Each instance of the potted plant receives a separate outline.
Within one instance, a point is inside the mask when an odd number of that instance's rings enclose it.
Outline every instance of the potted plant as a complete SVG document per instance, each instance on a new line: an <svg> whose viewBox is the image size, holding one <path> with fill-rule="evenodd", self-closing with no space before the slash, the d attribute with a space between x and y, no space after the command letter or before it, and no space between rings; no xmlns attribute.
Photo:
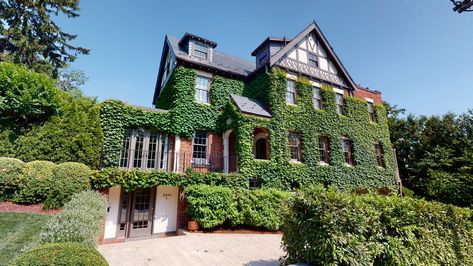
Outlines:
<svg viewBox="0 0 473 266"><path fill-rule="evenodd" d="M191 220L189 221L188 222L188 231L195 231L199 229L199 225L197 221Z"/></svg>

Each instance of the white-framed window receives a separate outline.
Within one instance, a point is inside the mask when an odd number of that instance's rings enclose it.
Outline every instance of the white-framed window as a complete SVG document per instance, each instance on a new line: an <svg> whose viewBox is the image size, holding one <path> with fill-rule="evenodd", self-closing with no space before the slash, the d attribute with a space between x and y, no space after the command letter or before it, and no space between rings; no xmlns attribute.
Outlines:
<svg viewBox="0 0 473 266"><path fill-rule="evenodd" d="M315 109L319 109L319 110L323 109L321 93L321 88L316 86L314 86L313 89L313 104Z"/></svg>
<svg viewBox="0 0 473 266"><path fill-rule="evenodd" d="M329 140L327 136L319 136L318 139L319 158L319 162L322 163L328 164L330 163L329 148Z"/></svg>
<svg viewBox="0 0 473 266"><path fill-rule="evenodd" d="M287 80L286 95L286 103L291 104L296 104L296 82L293 80L289 79Z"/></svg>
<svg viewBox="0 0 473 266"><path fill-rule="evenodd" d="M375 123L377 123L377 116L374 108L374 104L371 102L367 102L367 106L368 112L370 116L370 120Z"/></svg>
<svg viewBox="0 0 473 266"><path fill-rule="evenodd" d="M200 165L206 165L208 162L208 132L201 130L196 130L194 133L193 143L192 162L193 164Z"/></svg>
<svg viewBox="0 0 473 266"><path fill-rule="evenodd" d="M154 169L167 169L168 147L167 134L156 131L143 129L128 129L124 136L122 149L120 155L119 167L123 168Z"/></svg>
<svg viewBox="0 0 473 266"><path fill-rule="evenodd" d="M210 86L211 78L200 75L196 75L195 95L195 100L200 103L210 103Z"/></svg>
<svg viewBox="0 0 473 266"><path fill-rule="evenodd" d="M337 91L336 96L337 112L342 115L344 115L346 114L345 109L345 101L342 93L338 93Z"/></svg>
<svg viewBox="0 0 473 266"><path fill-rule="evenodd" d="M345 163L348 165L354 165L353 152L353 142L350 140L345 138L341 140L342 150L344 155Z"/></svg>
<svg viewBox="0 0 473 266"><path fill-rule="evenodd" d="M311 66L319 68L317 67L319 67L318 56L315 54L309 52L307 53L308 57L308 64Z"/></svg>
<svg viewBox="0 0 473 266"><path fill-rule="evenodd" d="M300 135L299 133L290 131L288 134L288 141L289 145L290 157L291 161L301 161L301 146Z"/></svg>
<svg viewBox="0 0 473 266"><path fill-rule="evenodd" d="M192 55L196 56L196 57L208 60L209 54L209 47L203 44L198 42L194 42Z"/></svg>

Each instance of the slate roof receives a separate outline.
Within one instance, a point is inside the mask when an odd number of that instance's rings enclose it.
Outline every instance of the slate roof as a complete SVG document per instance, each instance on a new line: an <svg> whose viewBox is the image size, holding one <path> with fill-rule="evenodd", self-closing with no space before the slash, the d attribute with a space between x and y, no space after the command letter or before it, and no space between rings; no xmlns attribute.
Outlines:
<svg viewBox="0 0 473 266"><path fill-rule="evenodd" d="M194 57L189 56L179 45L180 39L177 38L171 35L167 35L171 48L178 59L208 67L245 77L249 74L254 71L256 67L254 62L250 61L237 57L225 54L214 49L213 52L213 58L212 63L206 60L202 60Z"/></svg>
<svg viewBox="0 0 473 266"><path fill-rule="evenodd" d="M242 96L232 95L231 96L231 97L233 101L239 110L244 113L260 116L267 117L272 117L271 113L266 109L262 103L258 100Z"/></svg>

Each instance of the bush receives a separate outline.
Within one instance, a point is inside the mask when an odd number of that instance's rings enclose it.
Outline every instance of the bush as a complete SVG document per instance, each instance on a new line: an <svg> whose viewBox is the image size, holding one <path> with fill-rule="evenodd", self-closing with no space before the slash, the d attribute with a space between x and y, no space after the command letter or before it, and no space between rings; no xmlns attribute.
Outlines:
<svg viewBox="0 0 473 266"><path fill-rule="evenodd" d="M19 203L36 203L43 202L46 198L49 191L52 187L51 182L53 175L53 169L57 166L53 163L48 161L34 161L24 164L25 181L24 185L14 198L13 201Z"/></svg>
<svg viewBox="0 0 473 266"><path fill-rule="evenodd" d="M44 203L44 209L53 209L62 207L64 203L70 200L72 195L79 192L91 189L90 184L90 178L92 175L91 169L82 163L68 162L67 163L57 164L53 171L53 179L49 182L49 186L47 193L47 197Z"/></svg>
<svg viewBox="0 0 473 266"><path fill-rule="evenodd" d="M361 196L342 193L334 188L325 189L321 185L308 189L303 189L291 199L285 215L283 230L283 246L287 253L286 263L303 262L315 265L473 265L473 255L470 250L473 243L473 215L471 210L459 208L449 205L410 198L388 197L370 194Z"/></svg>
<svg viewBox="0 0 473 266"><path fill-rule="evenodd" d="M282 222L281 208L289 196L289 192L284 192L273 189L266 189L250 190L246 189L234 190L225 187L202 185L188 186L185 190L188 206L188 213L193 219L197 221L202 228L206 229L210 229L226 223L232 226L244 225L263 228L271 230L278 230Z"/></svg>
<svg viewBox="0 0 473 266"><path fill-rule="evenodd" d="M78 243L52 243L48 244L44 244L25 253L11 263L10 266L23 266L66 265L80 265L87 266L91 265L96 266L106 266L108 264L101 254L94 248Z"/></svg>
<svg viewBox="0 0 473 266"><path fill-rule="evenodd" d="M40 243L76 242L85 244L94 247L98 236L100 232L100 228L105 216L107 205L104 199L100 193L93 191L85 191L73 195L71 200L64 205L64 212L52 217L45 226L40 235Z"/></svg>
<svg viewBox="0 0 473 266"><path fill-rule="evenodd" d="M18 159L10 158L0 157L0 199L12 199L23 186L25 180L24 171L24 167L25 163Z"/></svg>

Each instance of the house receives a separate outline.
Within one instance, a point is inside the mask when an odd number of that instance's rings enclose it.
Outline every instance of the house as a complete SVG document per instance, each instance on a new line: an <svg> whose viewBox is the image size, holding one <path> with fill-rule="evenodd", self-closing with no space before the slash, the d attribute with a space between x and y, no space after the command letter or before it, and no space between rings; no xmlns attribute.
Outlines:
<svg viewBox="0 0 473 266"><path fill-rule="evenodd" d="M288 190L315 183L332 184L348 189L386 187L396 189L396 166L389 138L386 111L382 105L381 93L357 86L314 21L293 39L268 37L252 52L253 62L220 52L216 42L187 32L181 39L169 35L165 37L153 101L154 108L133 106L117 101L103 102L101 113L104 142L102 164L105 168L120 168L137 172L172 173L185 179L192 173L199 172L204 176L219 172L224 178L232 173L242 179L247 188L272 187ZM107 190L110 204L104 232L104 239L119 239L173 232L187 225L185 201L181 186L163 182L128 191L118 184Z"/></svg>

